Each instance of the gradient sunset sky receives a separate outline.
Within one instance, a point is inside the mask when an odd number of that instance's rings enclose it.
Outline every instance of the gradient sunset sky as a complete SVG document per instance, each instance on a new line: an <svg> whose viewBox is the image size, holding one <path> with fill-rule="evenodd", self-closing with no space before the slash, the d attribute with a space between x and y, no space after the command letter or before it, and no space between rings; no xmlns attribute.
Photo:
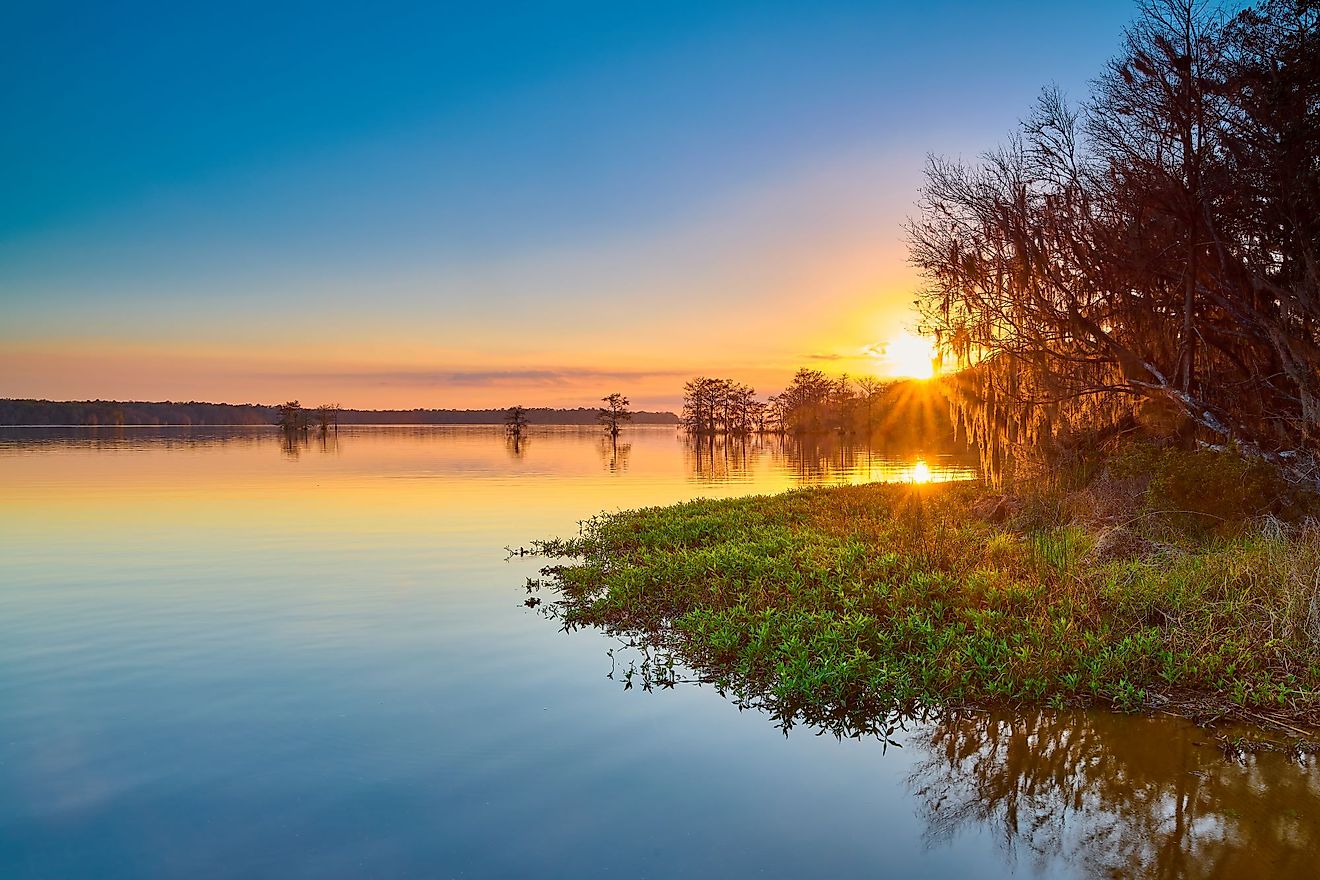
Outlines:
<svg viewBox="0 0 1320 880"><path fill-rule="evenodd" d="M616 390L641 407L676 407L683 380L697 373L730 376L774 393L801 364L856 374L887 369L866 351L913 326L910 300L920 281L907 265L900 224L912 211L926 152L972 157L1001 140L1050 80L1078 98L1117 47L1134 8L1128 0L1080 3L613 2L603 3L469 4L307 3L5 3L0 20L0 397L338 402L353 407L588 405Z"/></svg>

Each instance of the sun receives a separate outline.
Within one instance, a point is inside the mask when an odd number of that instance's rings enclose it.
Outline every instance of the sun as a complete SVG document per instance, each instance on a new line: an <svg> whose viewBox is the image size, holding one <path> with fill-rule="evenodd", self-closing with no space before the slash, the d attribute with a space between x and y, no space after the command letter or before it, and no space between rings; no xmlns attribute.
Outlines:
<svg viewBox="0 0 1320 880"><path fill-rule="evenodd" d="M934 377L937 354L931 339L905 331L875 347L876 354L883 372L896 378L927 379Z"/></svg>

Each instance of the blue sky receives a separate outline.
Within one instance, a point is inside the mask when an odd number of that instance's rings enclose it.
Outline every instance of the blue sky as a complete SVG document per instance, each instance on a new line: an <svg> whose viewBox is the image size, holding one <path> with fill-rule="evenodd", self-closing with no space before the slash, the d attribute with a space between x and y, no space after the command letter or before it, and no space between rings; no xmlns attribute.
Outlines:
<svg viewBox="0 0 1320 880"><path fill-rule="evenodd" d="M656 404L672 401L684 373L722 371L771 387L812 355L850 356L912 324L907 304L918 281L904 261L900 223L911 210L926 152L971 156L1002 139L1045 83L1056 80L1077 97L1118 45L1131 3L666 3L550 4L11 4L0 12L0 107L11 122L0 130L0 306L0 395L65 397L336 398L355 405L496 405L513 396L533 402L589 402L602 382Z"/></svg>

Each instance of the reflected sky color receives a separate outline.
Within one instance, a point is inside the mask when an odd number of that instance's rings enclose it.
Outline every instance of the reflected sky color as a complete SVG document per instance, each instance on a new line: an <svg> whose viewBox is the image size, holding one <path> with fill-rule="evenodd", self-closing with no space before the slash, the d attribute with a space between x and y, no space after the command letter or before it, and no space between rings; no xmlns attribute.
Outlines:
<svg viewBox="0 0 1320 880"><path fill-rule="evenodd" d="M469 4L229 4L207 9L164 2L9 4L0 13L0 110L23 123L0 131L0 396L257 401L334 399L358 407L586 404L617 388L643 406L674 406L682 378L704 371L738 376L766 392L782 386L795 367L820 361L833 370L880 370L869 348L902 332L916 280L905 263L899 224L911 210L925 152L971 155L994 144L1050 79L1079 94L1114 48L1132 7L1126 0L1097 3L589 3L515 4L495 10Z"/></svg>
<svg viewBox="0 0 1320 880"><path fill-rule="evenodd" d="M1199 731L1158 718L1076 714L973 715L953 723L914 722L896 735L904 748L780 730L761 712L740 712L710 687L628 692L606 676L622 645L593 631L566 632L521 603L544 560L506 555L503 548L576 531L578 519L608 509L902 474L915 460L867 450L689 447L670 429L626 429L616 447L588 429L536 429L516 450L495 428L350 428L327 440L285 445L272 429L40 429L0 431L0 875L9 880L80 878L619 877L1085 877L1130 876L1139 861L1170 877L1311 877L1320 831L1320 784L1312 762L1262 754L1227 763ZM958 461L926 454L932 475L955 473Z"/></svg>

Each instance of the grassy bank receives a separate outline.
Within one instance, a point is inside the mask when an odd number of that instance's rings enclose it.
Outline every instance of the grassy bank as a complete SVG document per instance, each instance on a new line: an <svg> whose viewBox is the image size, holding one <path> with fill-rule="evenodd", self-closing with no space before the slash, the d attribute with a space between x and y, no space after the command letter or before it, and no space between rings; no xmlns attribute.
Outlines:
<svg viewBox="0 0 1320 880"><path fill-rule="evenodd" d="M1273 516L1202 530L1170 527L1170 517L1139 512L1123 523L1110 511L1090 520L1066 512L1067 500L1029 503L986 500L984 488L966 485L878 485L805 490L780 495L688 503L605 516L589 521L580 538L537 545L543 552L568 561L545 569L559 595L554 609L567 625L596 625L670 652L702 677L788 717L847 720L914 706L1026 701L1057 706L1099 704L1127 710L1160 707L1189 714L1232 715L1308 729L1320 720L1320 531L1313 522L1288 525Z"/></svg>

